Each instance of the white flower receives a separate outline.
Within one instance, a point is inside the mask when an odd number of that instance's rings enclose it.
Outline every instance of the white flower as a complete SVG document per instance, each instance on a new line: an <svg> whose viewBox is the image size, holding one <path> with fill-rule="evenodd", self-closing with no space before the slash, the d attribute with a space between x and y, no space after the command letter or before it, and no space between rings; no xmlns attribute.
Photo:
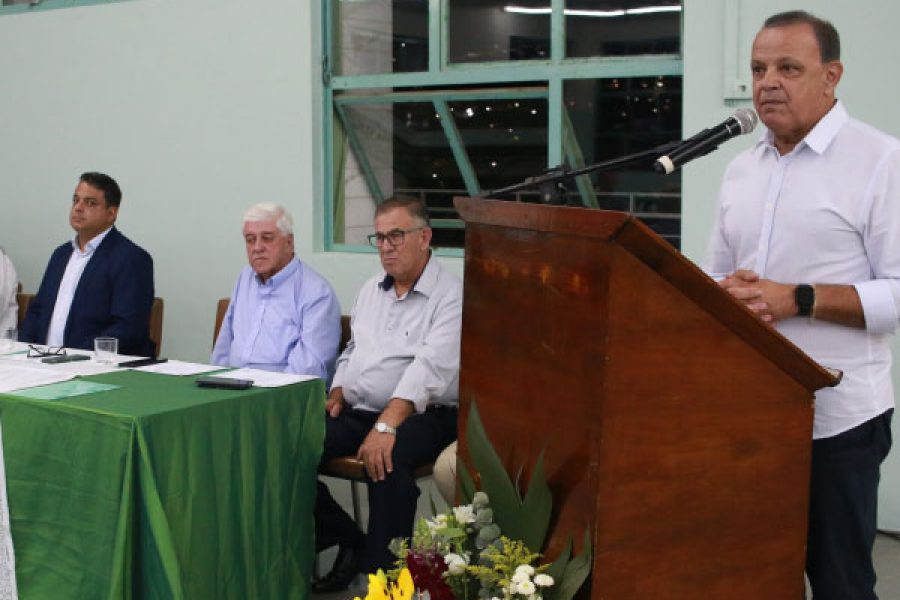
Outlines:
<svg viewBox="0 0 900 600"><path fill-rule="evenodd" d="M542 573L535 576L534 581L535 585L541 587L549 587L555 584L552 576Z"/></svg>
<svg viewBox="0 0 900 600"><path fill-rule="evenodd" d="M517 593L525 596L529 596L535 593L536 589L534 584L530 580L526 580L517 584Z"/></svg>
<svg viewBox="0 0 900 600"><path fill-rule="evenodd" d="M533 576L535 572L533 567L527 564L523 564L516 567L515 574L524 573L529 577Z"/></svg>
<svg viewBox="0 0 900 600"><path fill-rule="evenodd" d="M432 537L436 535L437 531L446 527L447 525L447 520L448 516L442 513L437 515L432 519L426 519L425 522Z"/></svg>
<svg viewBox="0 0 900 600"><path fill-rule="evenodd" d="M520 584L524 582L530 581L530 577L528 573L521 571L517 570L513 576L512 575L511 581L517 584Z"/></svg>
<svg viewBox="0 0 900 600"><path fill-rule="evenodd" d="M468 563L467 557L454 553L449 553L443 557L447 567L447 572L451 575L458 575L463 573Z"/></svg>
<svg viewBox="0 0 900 600"><path fill-rule="evenodd" d="M458 506L453 508L454 515L459 523L464 524L475 523L475 514L472 505L464 505L462 506Z"/></svg>

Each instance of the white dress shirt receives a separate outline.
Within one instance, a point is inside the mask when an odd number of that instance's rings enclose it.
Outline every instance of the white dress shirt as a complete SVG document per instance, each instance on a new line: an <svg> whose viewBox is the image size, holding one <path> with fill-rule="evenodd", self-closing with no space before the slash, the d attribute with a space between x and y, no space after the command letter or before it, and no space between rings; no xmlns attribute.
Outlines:
<svg viewBox="0 0 900 600"><path fill-rule="evenodd" d="M753 270L763 278L787 284L851 284L858 290L867 328L857 329L804 317L784 318L775 327L821 365L839 369L845 374L840 385L816 392L814 438L830 437L850 429L893 407L890 336L897 329L900 312L900 141L850 117L839 101L793 151L780 157L768 130L757 144L734 159L723 177L718 213L705 268L714 279L724 277L739 269Z"/></svg>
<svg viewBox="0 0 900 600"><path fill-rule="evenodd" d="M47 335L47 346L63 346L65 329L75 292L84 270L94 253L111 229L110 227L85 244L84 252L79 248L77 234L72 241L73 251L68 262L60 284Z"/></svg>
<svg viewBox="0 0 900 600"><path fill-rule="evenodd" d="M458 397L462 303L462 283L457 276L447 271L432 257L412 289L399 298L384 272L370 279L361 289L351 313L351 341L338 359L333 387L342 387L345 400L351 407L381 412L392 398L401 398L413 403L417 412L424 412L429 404L457 405Z"/></svg>
<svg viewBox="0 0 900 600"><path fill-rule="evenodd" d="M0 332L17 326L18 312L16 297L18 282L17 274L11 261L7 255L0 248Z"/></svg>

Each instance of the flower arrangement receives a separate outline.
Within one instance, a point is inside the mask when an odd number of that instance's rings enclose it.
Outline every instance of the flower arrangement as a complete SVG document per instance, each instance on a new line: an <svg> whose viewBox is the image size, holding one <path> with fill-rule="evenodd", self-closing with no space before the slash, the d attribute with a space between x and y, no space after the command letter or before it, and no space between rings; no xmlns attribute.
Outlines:
<svg viewBox="0 0 900 600"><path fill-rule="evenodd" d="M590 535L585 533L583 554L571 557L571 544L552 564L539 564L540 549L548 532L552 501L539 457L532 474L524 497L510 479L486 435L473 401L467 427L467 439L472 460L480 476L481 490L476 492L473 479L461 463L458 468L460 495L469 502L441 513L433 509L434 517L421 519L415 524L412 539L394 539L391 549L398 557L397 568L385 574L381 571L369 577L368 595L362 600L571 600L591 571Z"/></svg>

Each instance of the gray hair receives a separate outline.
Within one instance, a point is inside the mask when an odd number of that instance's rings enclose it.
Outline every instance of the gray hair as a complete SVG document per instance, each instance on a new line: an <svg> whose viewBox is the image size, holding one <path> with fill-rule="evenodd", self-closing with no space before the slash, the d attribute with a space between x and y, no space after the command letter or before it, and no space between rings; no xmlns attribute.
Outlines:
<svg viewBox="0 0 900 600"><path fill-rule="evenodd" d="M247 209L244 215L243 222L255 222L274 221L278 229L285 235L292 235L293 224L293 220L291 216L284 207L270 202L262 202L254 205Z"/></svg>
<svg viewBox="0 0 900 600"><path fill-rule="evenodd" d="M431 227L430 221L426 207L423 201L415 197L403 195L394 195L382 201L376 208L374 215L376 218L381 215L391 210L398 208L402 208L406 210L412 219L422 227Z"/></svg>

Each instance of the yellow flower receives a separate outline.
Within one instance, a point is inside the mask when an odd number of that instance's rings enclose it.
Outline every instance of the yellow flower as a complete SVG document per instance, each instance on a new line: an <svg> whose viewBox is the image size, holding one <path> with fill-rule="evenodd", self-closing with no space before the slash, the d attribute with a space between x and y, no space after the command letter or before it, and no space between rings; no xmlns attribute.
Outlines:
<svg viewBox="0 0 900 600"><path fill-rule="evenodd" d="M397 583L393 584L388 582L386 577L383 571L379 569L377 573L368 575L369 581L368 593L364 599L357 597L353 600L412 600L415 592L413 581L410 573L408 569L404 568L400 574Z"/></svg>

